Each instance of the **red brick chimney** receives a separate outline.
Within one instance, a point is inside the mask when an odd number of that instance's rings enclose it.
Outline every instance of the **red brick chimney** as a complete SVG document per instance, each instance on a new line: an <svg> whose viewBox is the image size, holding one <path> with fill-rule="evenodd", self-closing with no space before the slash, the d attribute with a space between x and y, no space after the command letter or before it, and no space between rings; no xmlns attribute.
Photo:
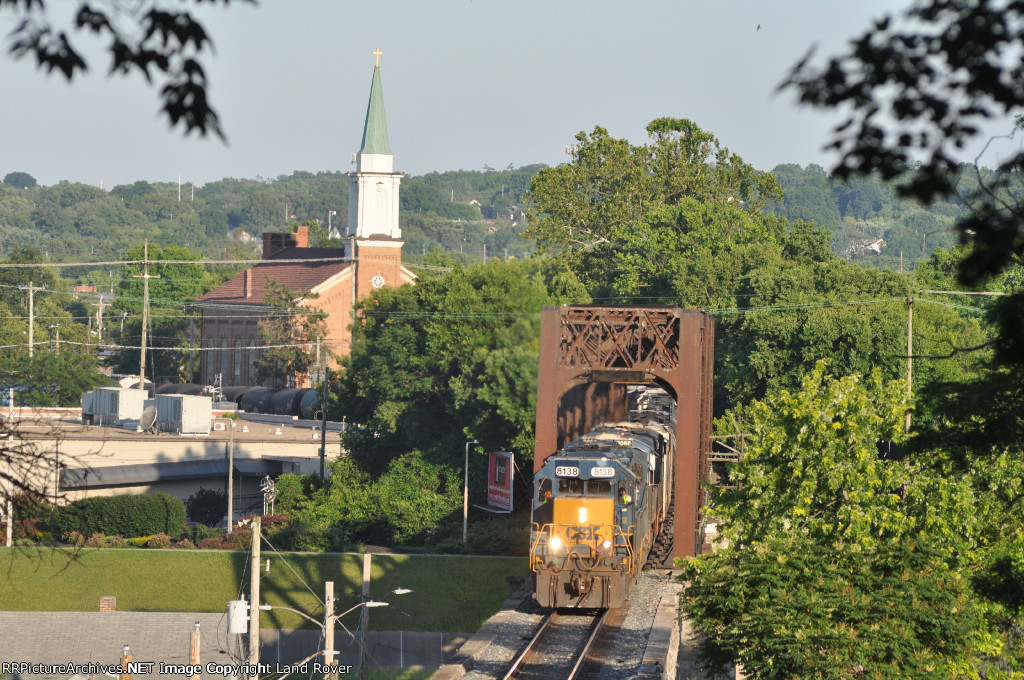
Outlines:
<svg viewBox="0 0 1024 680"><path fill-rule="evenodd" d="M247 299L252 297L253 290L252 281L252 269L249 269L244 272L243 285L243 297Z"/></svg>
<svg viewBox="0 0 1024 680"><path fill-rule="evenodd" d="M303 224L296 227L295 238L295 247L303 248L307 248L309 239L308 232L308 225Z"/></svg>
<svg viewBox="0 0 1024 680"><path fill-rule="evenodd" d="M293 247L307 248L309 238L307 225L298 225L294 233L263 233L263 260L284 249Z"/></svg>

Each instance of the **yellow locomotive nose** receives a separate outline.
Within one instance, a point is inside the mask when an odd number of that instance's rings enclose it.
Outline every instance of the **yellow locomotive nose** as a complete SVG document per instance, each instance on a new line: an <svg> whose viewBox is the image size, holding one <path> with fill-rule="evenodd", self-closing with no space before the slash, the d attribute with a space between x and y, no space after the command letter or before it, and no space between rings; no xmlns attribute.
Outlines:
<svg viewBox="0 0 1024 680"><path fill-rule="evenodd" d="M555 497L553 504L553 523L557 525L613 525L615 518L613 498L582 498L564 497Z"/></svg>

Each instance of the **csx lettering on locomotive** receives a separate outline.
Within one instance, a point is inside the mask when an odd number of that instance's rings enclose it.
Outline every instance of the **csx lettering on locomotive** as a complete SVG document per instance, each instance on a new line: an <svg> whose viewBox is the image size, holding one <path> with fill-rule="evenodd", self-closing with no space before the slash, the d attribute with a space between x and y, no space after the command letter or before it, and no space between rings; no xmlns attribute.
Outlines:
<svg viewBox="0 0 1024 680"><path fill-rule="evenodd" d="M535 577L535 598L545 607L617 608L623 605L660 529L670 503L674 438L673 429L653 420L645 424L629 422L609 424L596 428L548 458L534 479L535 489L529 562Z"/></svg>

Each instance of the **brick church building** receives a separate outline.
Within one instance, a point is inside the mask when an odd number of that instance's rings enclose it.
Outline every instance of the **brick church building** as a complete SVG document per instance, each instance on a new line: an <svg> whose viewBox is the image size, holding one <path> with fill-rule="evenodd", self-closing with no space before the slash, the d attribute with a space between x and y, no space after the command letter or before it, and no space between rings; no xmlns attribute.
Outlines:
<svg viewBox="0 0 1024 680"><path fill-rule="evenodd" d="M374 69L361 147L356 156L356 170L349 173L348 217L345 248L309 248L307 227L299 226L294 233L264 233L262 261L201 297L196 303L202 312L200 380L207 384L239 385L252 384L255 362L262 356L264 343L258 333L258 320L272 309L267 303L268 282L273 280L299 293L316 293L318 297L304 301L305 306L325 312L327 332L324 343L335 355L345 355L350 351L353 302L384 286L398 286L415 281L415 275L402 265L402 241L399 225L399 187L403 174L394 172L392 152L389 145L378 60ZM310 376L293 376L299 387L310 385Z"/></svg>

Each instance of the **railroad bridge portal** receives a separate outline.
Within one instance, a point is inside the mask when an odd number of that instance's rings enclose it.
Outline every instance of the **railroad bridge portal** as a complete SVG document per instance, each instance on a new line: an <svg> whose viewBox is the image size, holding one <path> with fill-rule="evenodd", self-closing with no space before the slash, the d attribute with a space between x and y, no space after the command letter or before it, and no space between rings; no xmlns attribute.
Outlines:
<svg viewBox="0 0 1024 680"><path fill-rule="evenodd" d="M675 501L674 557L699 555L703 538L700 528L700 509L705 499L701 481L708 479L710 471L714 326L712 318L703 311L670 307L586 306L545 307L542 314L534 471L539 471L545 459L569 442L602 423L627 419L627 385L652 384L665 389L676 401L676 448L673 497Z"/></svg>

